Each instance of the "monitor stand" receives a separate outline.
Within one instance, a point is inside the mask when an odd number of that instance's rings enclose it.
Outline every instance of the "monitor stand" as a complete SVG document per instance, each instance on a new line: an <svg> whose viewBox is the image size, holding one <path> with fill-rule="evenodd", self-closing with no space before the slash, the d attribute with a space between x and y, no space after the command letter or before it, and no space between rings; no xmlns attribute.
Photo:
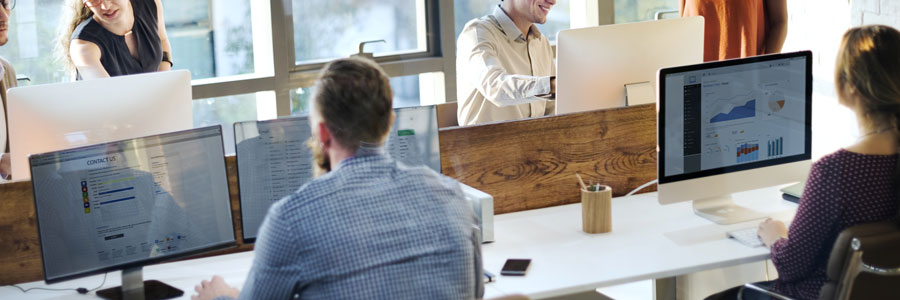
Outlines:
<svg viewBox="0 0 900 300"><path fill-rule="evenodd" d="M725 225L739 223L756 219L766 218L766 214L740 206L734 203L731 196L722 196L706 198L692 201L694 213L698 215L718 224Z"/></svg>
<svg viewBox="0 0 900 300"><path fill-rule="evenodd" d="M185 293L181 290L156 280L143 281L142 271L142 267L126 268L122 272L122 286L100 290L96 292L96 296L106 299L112 299L116 300L121 299L151 300L156 299L169 299L182 296Z"/></svg>

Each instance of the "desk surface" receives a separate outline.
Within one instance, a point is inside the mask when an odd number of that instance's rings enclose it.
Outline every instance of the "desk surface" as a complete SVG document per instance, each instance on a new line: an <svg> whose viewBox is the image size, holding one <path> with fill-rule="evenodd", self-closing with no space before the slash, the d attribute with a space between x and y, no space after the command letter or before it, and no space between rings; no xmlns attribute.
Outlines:
<svg viewBox="0 0 900 300"><path fill-rule="evenodd" d="M759 220L724 226L715 224L695 215L689 202L662 206L657 203L655 193L613 199L613 232L604 234L586 234L581 231L580 203L495 216L495 242L483 245L484 267L497 275L507 258L531 258L532 263L527 275L523 277L499 276L496 282L486 284L486 298L512 293L526 294L533 298L549 297L593 290L597 288L635 281L667 277L767 259L769 252L764 248L749 248L725 237L725 231L755 226ZM242 286L252 262L253 251L144 267L144 280L158 279L185 291L184 298L189 299L194 285L217 274L223 276L228 283L238 287ZM796 205L782 200L776 187L735 194L735 200L740 204L768 213L778 219L789 220ZM32 291L24 295L14 287L0 287L0 299L68 299L80 296L87 298L94 295L79 295L72 291L60 292ZM79 287L94 288L103 281L103 274L47 286L41 281L19 285L23 287L75 288ZM111 272L103 288L120 285L119 272Z"/></svg>

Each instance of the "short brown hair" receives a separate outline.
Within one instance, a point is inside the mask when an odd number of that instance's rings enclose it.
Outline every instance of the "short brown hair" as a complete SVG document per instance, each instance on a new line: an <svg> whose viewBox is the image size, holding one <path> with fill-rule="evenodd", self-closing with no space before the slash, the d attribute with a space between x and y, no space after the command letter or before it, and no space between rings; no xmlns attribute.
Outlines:
<svg viewBox="0 0 900 300"><path fill-rule="evenodd" d="M335 60L329 63L323 68L316 83L313 107L322 119L325 124L340 145L351 150L356 150L362 144L378 145L382 144L389 131L393 121L392 99L393 95L388 76L384 72L379 66L370 60L359 58L347 58Z"/></svg>

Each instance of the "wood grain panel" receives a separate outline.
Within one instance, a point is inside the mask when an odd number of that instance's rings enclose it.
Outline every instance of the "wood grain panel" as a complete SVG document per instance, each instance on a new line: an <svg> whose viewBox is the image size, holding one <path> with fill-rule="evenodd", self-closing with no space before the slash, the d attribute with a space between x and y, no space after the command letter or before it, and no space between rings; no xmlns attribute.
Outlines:
<svg viewBox="0 0 900 300"><path fill-rule="evenodd" d="M31 181L17 181L0 184L0 271L0 285L4 285L41 280L43 276L39 242L37 231L32 188ZM235 236L238 246L199 255L203 257L252 250L252 244L242 244L242 238L239 197L237 181L236 161L234 156L225 157Z"/></svg>
<svg viewBox="0 0 900 300"><path fill-rule="evenodd" d="M650 104L636 106L466 127L447 128L440 131L442 173L494 196L495 214L499 214L579 202L580 194L575 172L581 173L587 181L598 182L612 187L614 196L620 196L639 186L656 178L656 126L655 105ZM655 187L643 191L654 191Z"/></svg>

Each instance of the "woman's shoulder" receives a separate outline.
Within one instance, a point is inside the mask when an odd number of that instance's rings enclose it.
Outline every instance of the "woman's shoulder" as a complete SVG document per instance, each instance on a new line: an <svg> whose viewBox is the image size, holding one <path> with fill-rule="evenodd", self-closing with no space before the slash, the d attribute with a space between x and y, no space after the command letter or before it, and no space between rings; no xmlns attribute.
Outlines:
<svg viewBox="0 0 900 300"><path fill-rule="evenodd" d="M148 16L155 20L158 14L156 0L132 0L133 9L134 9L136 17L141 16Z"/></svg>
<svg viewBox="0 0 900 300"><path fill-rule="evenodd" d="M846 149L841 149L833 153L824 156L813 164L813 170L826 173L834 173L846 168L856 168L860 167L869 168L879 166L883 166L887 168L893 168L895 163L898 158L898 154L889 155L875 154L866 154L850 151Z"/></svg>
<svg viewBox="0 0 900 300"><path fill-rule="evenodd" d="M94 42L98 41L99 37L102 33L106 31L103 27L92 18L88 18L80 23L73 31L70 40L77 39Z"/></svg>

